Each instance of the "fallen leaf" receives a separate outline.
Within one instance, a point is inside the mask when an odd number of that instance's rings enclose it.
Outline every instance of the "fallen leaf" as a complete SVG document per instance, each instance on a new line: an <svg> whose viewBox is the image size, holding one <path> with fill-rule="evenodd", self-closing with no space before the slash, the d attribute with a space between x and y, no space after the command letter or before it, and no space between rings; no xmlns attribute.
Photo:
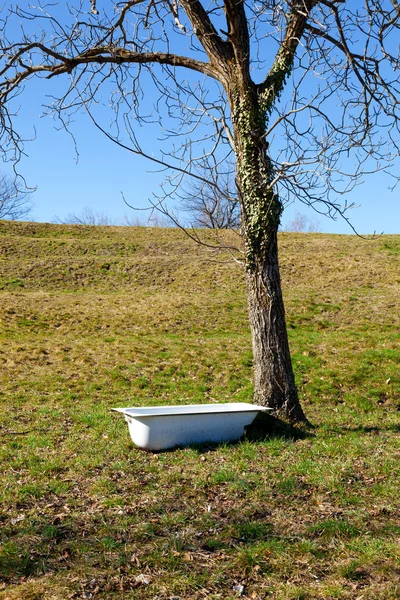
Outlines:
<svg viewBox="0 0 400 600"><path fill-rule="evenodd" d="M243 594L244 590L244 586L241 584L239 583L234 586L233 585L233 590L239 594L240 597Z"/></svg>
<svg viewBox="0 0 400 600"><path fill-rule="evenodd" d="M14 525L21 521L25 519L25 515L23 514L21 514L16 517L11 519L11 524Z"/></svg>
<svg viewBox="0 0 400 600"><path fill-rule="evenodd" d="M190 552L186 552L183 556L183 560L184 560L188 562L194 561L193 556Z"/></svg>
<svg viewBox="0 0 400 600"><path fill-rule="evenodd" d="M139 575L135 577L135 582L139 584L149 585L151 582L151 578L144 574L139 574Z"/></svg>
<svg viewBox="0 0 400 600"><path fill-rule="evenodd" d="M138 555L133 554L130 559L131 564L132 563L135 563L138 567L140 566L140 562L138 557L136 556Z"/></svg>

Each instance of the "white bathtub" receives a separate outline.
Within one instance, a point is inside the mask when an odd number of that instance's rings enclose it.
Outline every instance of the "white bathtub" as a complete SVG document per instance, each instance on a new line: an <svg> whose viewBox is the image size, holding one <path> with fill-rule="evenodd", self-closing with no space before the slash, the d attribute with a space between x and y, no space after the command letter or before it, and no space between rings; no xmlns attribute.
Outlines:
<svg viewBox="0 0 400 600"><path fill-rule="evenodd" d="M247 403L232 403L216 404L205 404L141 407L119 408L111 409L123 414L128 424L131 437L136 445L147 450L156 451L195 443L236 441L242 436L247 425L251 424L259 411L267 411L272 409Z"/></svg>

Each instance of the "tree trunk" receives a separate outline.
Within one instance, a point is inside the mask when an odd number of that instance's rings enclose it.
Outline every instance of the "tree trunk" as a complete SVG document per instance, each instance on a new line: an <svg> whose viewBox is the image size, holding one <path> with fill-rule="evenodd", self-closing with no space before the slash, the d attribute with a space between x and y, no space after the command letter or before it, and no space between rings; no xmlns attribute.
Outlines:
<svg viewBox="0 0 400 600"><path fill-rule="evenodd" d="M255 402L273 408L275 414L286 418L294 422L307 422L299 401L293 373L288 341L279 269L277 235L282 209L281 202L272 187L273 172L267 150L267 144L265 138L267 110L258 96L256 89L249 82L237 80L230 96L235 139L235 149L237 164L237 181L242 213L242 232L244 237L246 256L245 263L250 325L252 336L254 363Z"/></svg>
<svg viewBox="0 0 400 600"><path fill-rule="evenodd" d="M254 365L255 403L274 408L274 414L285 417L291 421L305 422L306 418L299 402L292 366L289 348L280 278L278 259L277 232L272 237L269 241L269 246L264 256L258 258L254 268L246 272L249 318L252 338Z"/></svg>

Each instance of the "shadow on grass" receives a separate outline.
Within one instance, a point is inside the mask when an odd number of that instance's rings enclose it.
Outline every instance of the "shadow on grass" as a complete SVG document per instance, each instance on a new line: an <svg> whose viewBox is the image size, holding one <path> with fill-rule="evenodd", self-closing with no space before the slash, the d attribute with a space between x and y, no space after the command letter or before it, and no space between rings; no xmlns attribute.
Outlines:
<svg viewBox="0 0 400 600"><path fill-rule="evenodd" d="M400 424L392 424L394 425L382 426L364 426L350 427L345 425L341 426L329 427L326 429L330 432L340 434L344 432L349 433L364 433L368 434L377 435L383 432L387 432L400 433Z"/></svg>
<svg viewBox="0 0 400 600"><path fill-rule="evenodd" d="M296 440L314 437L312 430L307 426L299 425L295 426L264 412L260 412L257 416L253 423L246 428L245 435L245 439L252 441L262 441L275 438L291 440Z"/></svg>
<svg viewBox="0 0 400 600"><path fill-rule="evenodd" d="M284 439L294 441L301 439L312 438L315 434L311 431L309 426L295 426L268 414L260 412L252 423L245 428L245 433L239 440L230 442L209 442L188 444L158 451L151 451L150 454L167 453L172 453L179 449L186 447L191 448L201 453L199 454L217 451L221 445L228 446L235 446L246 440L252 442L266 441L272 439Z"/></svg>

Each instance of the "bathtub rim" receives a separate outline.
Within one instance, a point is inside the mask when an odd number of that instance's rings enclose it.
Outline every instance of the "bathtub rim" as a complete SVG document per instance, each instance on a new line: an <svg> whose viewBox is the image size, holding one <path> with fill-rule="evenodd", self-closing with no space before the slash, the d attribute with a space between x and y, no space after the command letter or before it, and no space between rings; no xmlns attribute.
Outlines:
<svg viewBox="0 0 400 600"><path fill-rule="evenodd" d="M228 414L240 412L265 412L274 410L272 408L249 403L239 402L232 402L230 403L189 404L182 404L150 406L136 406L111 408L112 411L123 414L128 417L135 418L172 417L218 414Z"/></svg>

